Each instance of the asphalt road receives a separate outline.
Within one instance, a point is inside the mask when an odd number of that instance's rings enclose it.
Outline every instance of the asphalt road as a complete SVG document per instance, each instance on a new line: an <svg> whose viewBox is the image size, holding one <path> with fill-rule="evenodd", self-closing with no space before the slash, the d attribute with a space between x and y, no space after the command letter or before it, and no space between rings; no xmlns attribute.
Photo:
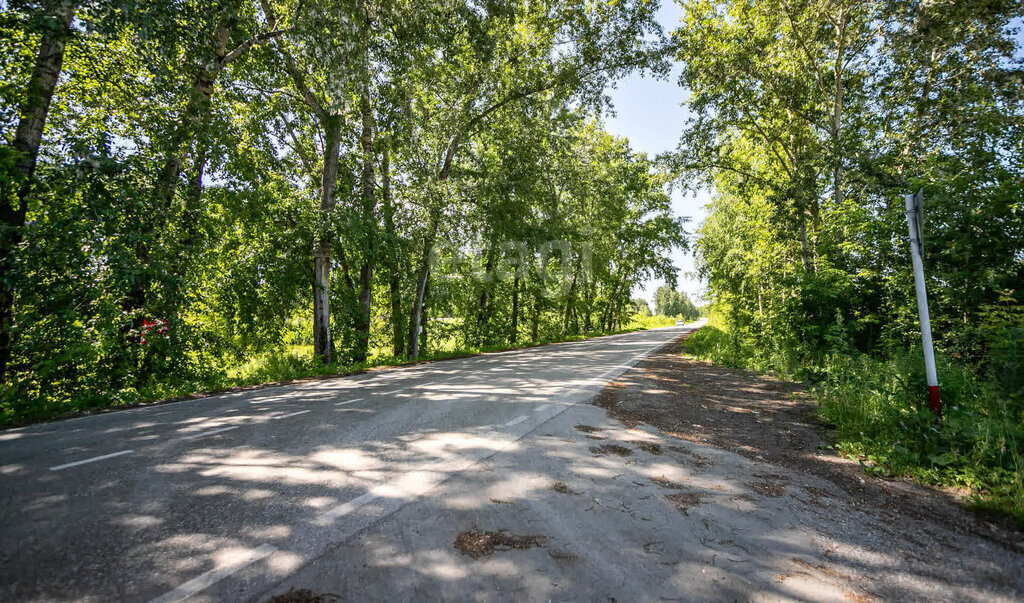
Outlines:
<svg viewBox="0 0 1024 603"><path fill-rule="evenodd" d="M464 480L489 459L511 449L523 453L521 439L554 424L559 416L592 397L604 384L687 329L669 328L442 362L102 414L0 432L0 600L264 600L301 576L318 583L369 564L345 557L345 544L369 528L389 525L403 509L414 516L400 521L431 524L430 509L447 500L440 485L455 479ZM344 593L351 598L384 598L416 592L385 577L361 593ZM480 598L480 591L462 592L453 581L444 593L429 588L419 591L419 597ZM550 449L537 448L536 455L551 455ZM324 571L327 558L338 562ZM444 577L444 566L432 578Z"/></svg>

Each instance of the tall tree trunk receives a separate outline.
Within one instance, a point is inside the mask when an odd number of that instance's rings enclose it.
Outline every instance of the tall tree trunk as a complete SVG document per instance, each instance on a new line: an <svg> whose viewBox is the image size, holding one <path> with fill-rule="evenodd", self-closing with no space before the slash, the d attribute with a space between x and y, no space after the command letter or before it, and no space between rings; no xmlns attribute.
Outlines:
<svg viewBox="0 0 1024 603"><path fill-rule="evenodd" d="M517 266L513 282L512 301L512 310L511 325L509 337L509 344L513 346L517 345L518 339L519 302L519 286L520 282L519 271L519 267Z"/></svg>
<svg viewBox="0 0 1024 603"><path fill-rule="evenodd" d="M329 303L331 264L331 237L329 232L321 232L318 236L314 252L314 279L313 288L314 305L313 328L314 353L326 365L332 363L333 343L331 335ZM320 207L320 228L323 228L335 206L340 142L341 116L336 114L329 114L322 117L325 136Z"/></svg>
<svg viewBox="0 0 1024 603"><path fill-rule="evenodd" d="M424 300L422 306L422 327L419 334L419 338L418 351L426 348L428 337L429 314L430 308L429 297L430 287L429 280L424 292Z"/></svg>
<svg viewBox="0 0 1024 603"><path fill-rule="evenodd" d="M363 161L361 180L361 189L363 232L363 264L360 271L360 281L359 304L356 323L356 345L354 357L357 362L363 362L367 359L370 334L373 274L374 265L376 230L374 191L375 186L373 146L373 116L367 92L361 102L362 131L361 142Z"/></svg>
<svg viewBox="0 0 1024 603"><path fill-rule="evenodd" d="M424 300L429 281L430 265L430 259L437 230L439 218L436 213L432 213L424 242L423 251L419 268L412 310L410 315L409 336L409 357L413 359L418 357L421 339L418 335L425 330L423 314ZM461 140L461 134L456 134L449 142L443 155L443 160L437 176L437 182L442 183L448 180L455 155Z"/></svg>
<svg viewBox="0 0 1024 603"><path fill-rule="evenodd" d="M531 317L531 343L536 343L538 340L538 335L540 316L542 305L542 298L539 290L535 292L532 316Z"/></svg>
<svg viewBox="0 0 1024 603"><path fill-rule="evenodd" d="M570 323L574 314L574 306L579 266L578 261L574 270L570 286L567 293L563 319L563 334L568 334L569 332Z"/></svg>
<svg viewBox="0 0 1024 603"><path fill-rule="evenodd" d="M190 139L195 140L196 152L195 172L202 172L208 159L205 147L206 139L202 132L203 127L208 124L212 108L211 100L213 91L227 53L226 44L230 34L230 30L225 19L221 19L214 33L214 56L210 66L203 65L194 83L183 115L166 148L166 158L157 183L156 196L160 210L164 211L171 205L185 161L184 153ZM193 175L193 190L201 190L201 174L199 189L196 189Z"/></svg>
<svg viewBox="0 0 1024 603"><path fill-rule="evenodd" d="M490 330L491 306L490 302L491 296L491 282L484 282L478 303L477 324L479 343L485 346L490 343ZM495 247L493 244L488 252L487 258L485 264L485 281L490 278L494 268L495 254Z"/></svg>
<svg viewBox="0 0 1024 603"><path fill-rule="evenodd" d="M424 242L411 314L408 336L409 340L409 357L413 359L417 358L419 353L419 334L421 330L424 299L429 278L430 268L430 259L433 249L434 240L437 231L439 218L437 214L432 214L430 220Z"/></svg>
<svg viewBox="0 0 1024 603"><path fill-rule="evenodd" d="M397 243L398 239L394 222L394 208L392 196L390 169L390 149L385 145L382 156L381 170L382 184L382 200L385 226L388 244L392 249L386 255L389 273L390 318L392 327L392 341L393 355L397 358L403 357L405 350L405 334L402 318L401 281L401 274L397 250L393 248Z"/></svg>
<svg viewBox="0 0 1024 603"><path fill-rule="evenodd" d="M49 109L62 67L67 40L77 5L69 2L61 5L42 36L12 144L15 155L12 169L2 178L17 190L0 190L0 272L5 276L0 281L0 382L4 381L12 350L12 333L14 291L10 276L14 268L14 251L21 242L27 211L28 198L32 190L34 173ZM10 204L16 194L16 205Z"/></svg>
<svg viewBox="0 0 1024 603"><path fill-rule="evenodd" d="M844 200L842 182L843 162L841 144L841 135L842 117L844 109L843 58L845 51L845 36L847 25L847 14L845 8L840 10L836 31L837 49L834 67L834 88L833 111L831 122L831 131L833 142L833 175L834 203L836 208L840 207Z"/></svg>
<svg viewBox="0 0 1024 603"><path fill-rule="evenodd" d="M587 288L589 292L587 298L586 314L584 320L584 331L588 333L592 331L593 327L592 317L593 313L593 302L596 298L596 286L591 278Z"/></svg>
<svg viewBox="0 0 1024 603"><path fill-rule="evenodd" d="M405 352L405 344L404 329L402 323L402 306L400 276L397 270L391 272L389 287L390 303L391 307L392 339L393 354L397 359L403 356Z"/></svg>
<svg viewBox="0 0 1024 603"><path fill-rule="evenodd" d="M192 248L198 233L197 221L202 191L202 180L208 157L209 137L207 133L212 114L212 96L218 75L223 68L227 52L226 45L230 32L226 19L221 19L213 35L213 61L200 66L200 72L193 85L183 114L166 147L166 160L156 183L154 211L143 217L143 234L135 245L136 260L143 270L132 286L122 305L124 312L132 317L131 322L126 328L128 341L134 341L143 323L141 311L147 305L147 295L153 273L158 270L151 265L152 258L144 241L168 221L190 140L195 149L192 170L182 218L184 236L179 240L180 246L176 262L168 269L181 278L187 272ZM159 313L173 325L177 322L181 291L177 285L171 285L164 290L165 307ZM171 338L180 337L181 329L171 328Z"/></svg>

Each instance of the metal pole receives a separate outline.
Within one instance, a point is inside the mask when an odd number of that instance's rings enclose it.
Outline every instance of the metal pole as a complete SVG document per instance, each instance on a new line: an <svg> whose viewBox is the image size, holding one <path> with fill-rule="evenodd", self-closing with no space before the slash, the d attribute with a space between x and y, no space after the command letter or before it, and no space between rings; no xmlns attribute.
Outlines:
<svg viewBox="0 0 1024 603"><path fill-rule="evenodd" d="M929 405L931 409L937 416L941 416L941 407L932 339L926 289L921 251L922 249L920 227L918 219L918 197L913 194L905 194L906 213L910 238L912 259L917 301L921 330L927 383L929 392Z"/></svg>

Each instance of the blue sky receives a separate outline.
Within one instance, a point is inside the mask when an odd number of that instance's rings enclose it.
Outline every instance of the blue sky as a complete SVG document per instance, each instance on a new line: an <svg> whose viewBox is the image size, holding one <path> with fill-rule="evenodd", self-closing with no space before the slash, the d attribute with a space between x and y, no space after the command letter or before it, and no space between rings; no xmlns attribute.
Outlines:
<svg viewBox="0 0 1024 603"><path fill-rule="evenodd" d="M628 138L633 149L652 156L674 149L677 145L687 114L682 104L685 98L685 90L677 85L678 70L674 69L667 81L633 75L621 81L611 93L616 115L605 119L607 129L614 134ZM686 230L692 233L704 218L709 197L706 191L698 195L686 194L676 191L673 195L673 211L675 215L691 218ZM680 271L679 287L693 298L697 297L704 287L696 277L692 252L676 250L671 258ZM681 14L680 10L673 0L663 0L658 17L663 28L668 32L675 28ZM634 291L634 295L652 300L654 292L664 282L652 279Z"/></svg>

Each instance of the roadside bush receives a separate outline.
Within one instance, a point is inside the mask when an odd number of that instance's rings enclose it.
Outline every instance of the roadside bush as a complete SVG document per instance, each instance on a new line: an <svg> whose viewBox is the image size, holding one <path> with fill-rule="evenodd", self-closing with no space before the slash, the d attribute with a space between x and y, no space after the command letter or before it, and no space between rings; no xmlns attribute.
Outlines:
<svg viewBox="0 0 1024 603"><path fill-rule="evenodd" d="M1019 392L1001 387L1007 380L1004 362L996 375L940 355L937 364L944 410L941 422L928 409L921 349L892 352L886 359L859 354L834 352L822 357L755 345L755 339L741 330L730 330L720 314L712 313L711 323L689 337L685 348L690 355L728 366L766 372L810 382L817 400L819 416L834 427L834 447L845 456L859 460L867 472L881 476L908 476L928 484L967 490L970 505L1008 514L1024 525L1024 404Z"/></svg>
<svg viewBox="0 0 1024 603"><path fill-rule="evenodd" d="M938 422L926 405L926 387L920 350L882 360L863 356L831 356L823 369L827 379L814 388L821 417L835 426L836 448L844 454L860 460L868 472L886 476L909 475L925 483L968 489L974 505L1005 511L1024 524L1024 484L1022 480L1024 440L1024 421L1019 402L1002 393L995 383L978 378L971 370L945 360L938 367L943 403L943 418Z"/></svg>

